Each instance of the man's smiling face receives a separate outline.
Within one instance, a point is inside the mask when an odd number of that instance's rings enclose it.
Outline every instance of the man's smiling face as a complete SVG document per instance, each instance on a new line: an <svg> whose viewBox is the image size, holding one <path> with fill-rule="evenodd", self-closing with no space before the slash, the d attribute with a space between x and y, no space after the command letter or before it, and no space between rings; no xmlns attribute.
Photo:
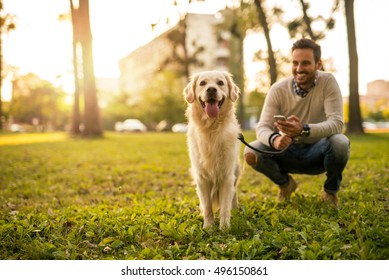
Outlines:
<svg viewBox="0 0 389 280"><path fill-rule="evenodd" d="M313 85L315 78L316 71L321 69L322 65L321 59L316 64L314 57L314 53L312 49L306 48L308 49L295 49L292 54L292 72L295 80L298 86L303 89L309 89Z"/></svg>

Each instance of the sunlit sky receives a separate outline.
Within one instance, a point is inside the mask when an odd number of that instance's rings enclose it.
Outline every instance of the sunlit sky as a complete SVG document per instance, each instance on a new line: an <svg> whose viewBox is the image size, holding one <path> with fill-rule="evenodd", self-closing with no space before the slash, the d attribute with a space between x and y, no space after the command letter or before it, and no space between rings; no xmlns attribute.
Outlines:
<svg viewBox="0 0 389 280"><path fill-rule="evenodd" d="M3 36L3 55L5 63L18 67L20 74L32 72L55 84L64 86L65 90L71 92L72 80L72 30L70 21L58 21L58 15L69 13L69 0L3 0L5 12L16 15L17 29L8 34ZM140 46L146 43L166 29L166 18L170 16L170 23L173 23L178 14L177 8L173 7L170 0L145 0L139 1L117 0L90 0L90 12L92 29L95 72L97 77L119 77L118 61ZM355 0L355 17L359 63L360 94L366 93L366 83L378 79L389 80L389 42L386 30L389 26L389 0ZM336 75L344 96L348 94L348 57L346 27L345 20L342 14L337 14L336 30L328 33L326 39L321 42L323 58L333 58ZM271 34L274 49L281 49L287 54L292 45L287 32L276 26ZM204 3L181 8L194 12L213 13L231 1L215 0L208 0ZM288 16L293 18L300 9L297 0L267 0L268 3L281 3ZM263 36L250 36L245 43L248 52L246 60L251 60L253 50L266 45ZM329 10L331 1L324 1L314 0L311 4L311 13L325 13ZM155 32L151 32L151 24L159 21ZM248 70L249 76L256 72L255 65ZM7 90L3 88L3 99L7 98ZM182 0L181 4L188 1Z"/></svg>

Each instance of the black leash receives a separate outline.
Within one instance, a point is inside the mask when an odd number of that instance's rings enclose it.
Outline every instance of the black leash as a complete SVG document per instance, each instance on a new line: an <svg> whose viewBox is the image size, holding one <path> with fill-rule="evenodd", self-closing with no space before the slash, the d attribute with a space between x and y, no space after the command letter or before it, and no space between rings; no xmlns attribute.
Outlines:
<svg viewBox="0 0 389 280"><path fill-rule="evenodd" d="M262 154L275 155L280 154L287 150L290 146L290 144L285 148L283 150L277 151L266 151L257 149L252 146L245 141L243 134L239 133L241 134L238 134L238 139L245 145L253 150Z"/></svg>

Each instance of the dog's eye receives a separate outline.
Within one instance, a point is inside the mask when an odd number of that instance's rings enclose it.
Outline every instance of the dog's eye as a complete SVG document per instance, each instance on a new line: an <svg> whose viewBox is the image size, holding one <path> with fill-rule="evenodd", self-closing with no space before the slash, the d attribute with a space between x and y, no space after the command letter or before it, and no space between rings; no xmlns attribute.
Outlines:
<svg viewBox="0 0 389 280"><path fill-rule="evenodd" d="M200 86L205 86L206 84L206 82L205 81L201 81L200 84Z"/></svg>
<svg viewBox="0 0 389 280"><path fill-rule="evenodd" d="M218 81L217 83L219 86L223 86L224 84L224 82L222 81Z"/></svg>

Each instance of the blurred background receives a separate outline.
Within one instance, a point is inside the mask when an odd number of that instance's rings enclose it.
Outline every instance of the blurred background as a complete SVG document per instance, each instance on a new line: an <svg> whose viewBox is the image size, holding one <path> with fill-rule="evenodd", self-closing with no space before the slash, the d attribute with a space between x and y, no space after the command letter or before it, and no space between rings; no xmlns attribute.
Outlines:
<svg viewBox="0 0 389 280"><path fill-rule="evenodd" d="M302 37L312 38L321 45L324 70L334 73L344 95L345 117L352 131L363 133L363 129L388 128L389 112L389 43L386 32L389 22L389 0L327 0L208 0L198 1L145 0L139 1L105 0L1 0L1 70L0 129L5 132L62 131L89 136L101 136L105 130L128 131L164 131L185 132L185 103L181 92L192 74L199 71L215 69L231 72L243 93L237 105L238 118L243 128L253 129L259 117L266 93L273 83L291 74L290 49L293 42Z"/></svg>

